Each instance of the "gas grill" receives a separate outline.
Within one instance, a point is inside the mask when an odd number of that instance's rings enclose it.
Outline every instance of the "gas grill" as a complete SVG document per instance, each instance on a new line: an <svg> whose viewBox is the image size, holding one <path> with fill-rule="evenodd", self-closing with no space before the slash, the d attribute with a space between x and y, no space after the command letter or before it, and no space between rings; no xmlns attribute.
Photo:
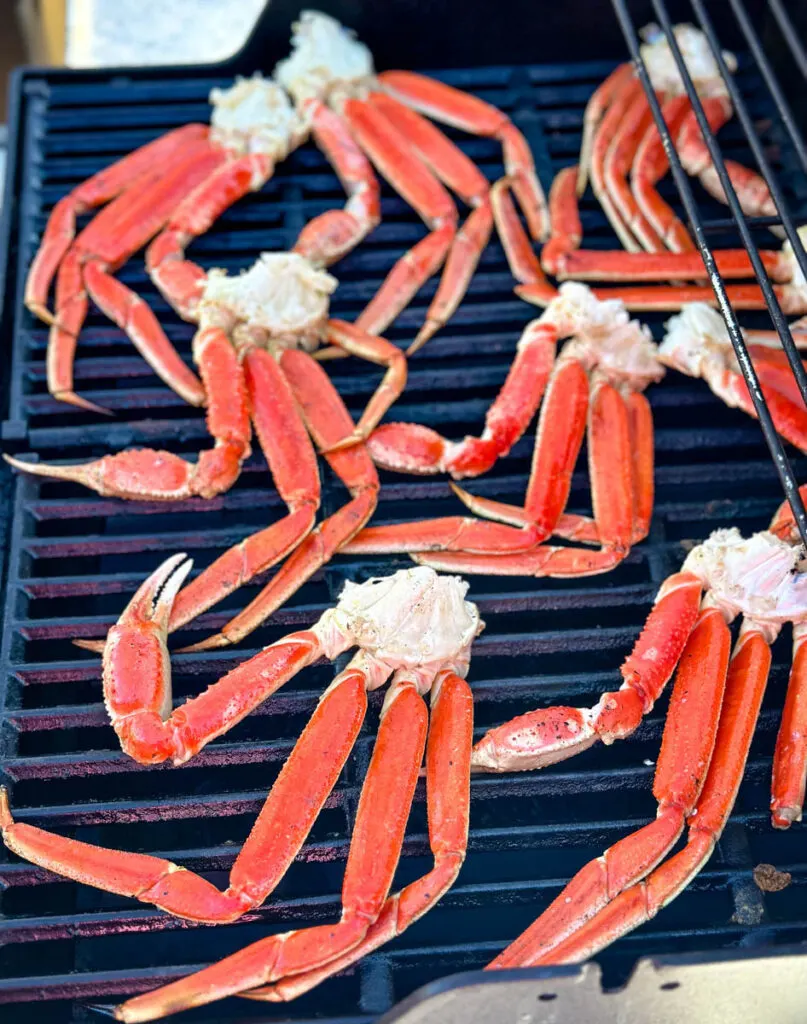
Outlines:
<svg viewBox="0 0 807 1024"><path fill-rule="evenodd" d="M103 500L76 486L0 473L4 596L0 662L0 782L10 786L17 818L101 845L159 854L222 883L274 778L339 663L309 668L233 730L182 767L141 768L120 751L101 702L99 661L70 644L74 637L103 637L138 584L169 552L187 551L201 568L239 539L277 517L282 508L262 460L253 456L235 487L218 499L170 505ZM23 278L52 205L79 181L170 128L208 117L207 92L239 73L268 72L287 49L296 1L274 0L243 50L227 63L208 67L74 72L30 69L15 76L10 125L10 162L0 248L3 450L74 461L141 444L193 455L207 440L202 416L161 384L118 330L95 311L80 338L75 376L80 392L117 414L109 422L52 400L45 387L46 329L21 307ZM705 384L672 373L648 391L656 423L656 508L650 535L613 573L579 581L471 577L471 593L488 625L475 645L471 671L478 732L539 704L590 704L615 681L662 580L679 566L688 548L718 526L735 525L746 533L764 528L783 495L759 424L715 398ZM395 941L287 1007L232 1000L185 1015L187 1021L372 1021L421 986L454 973L481 968L537 915L579 866L656 814L650 787L666 708L665 698L630 739L532 774L473 778L469 854L457 884L430 913ZM336 920L346 851L382 697L376 692L362 739L297 861L264 907L228 927L195 926L136 903L63 881L0 850L0 1015L5 1022L97 1020L91 1008L168 981L270 933ZM619 22L608 5L479 4L394 0L378 5L323 0L316 5L354 28L375 54L378 67L420 68L498 105L525 131L545 187L578 153L584 105L595 87L627 53ZM776 834L768 819L770 767L787 675L788 636L774 647L774 670L736 809L713 858L688 889L653 921L598 956L607 986L623 983L640 957L688 953L707 964L727 949L762 953L807 939L807 866L803 825ZM495 241L485 251L466 300L449 325L412 361L407 389L393 417L428 424L451 438L477 432L534 309L515 298L503 253ZM807 5L716 0L708 6L722 45L738 52L737 87L796 224L807 220L807 179L797 143L789 136L754 49L768 56L799 120L807 61L792 24L807 23ZM261 250L287 250L308 218L344 202L337 179L311 143L282 163L269 185L232 208L191 250L204 267L247 268ZM345 583L411 564L408 559L337 557L262 628L235 650L173 656L174 696L180 703L267 643L317 618ZM380 227L337 267L333 315L354 320L401 251L422 236L422 226L406 204L385 189ZM376 523L440 516L459 509L445 480L384 475ZM534 437L530 433L488 474L469 485L473 492L517 503L523 494ZM139 254L119 272L122 280L145 298L188 361L193 327L177 319L149 282ZM430 866L423 794L419 790L396 883L397 889ZM361 410L379 375L364 362L326 364L353 414ZM693 184L704 240L712 247L738 244L737 222ZM206 636L256 592L253 584L190 625L173 646ZM595 202L581 205L586 246L612 248L618 244ZM456 136L491 182L503 172L497 143ZM411 340L433 292L432 283L387 334L401 346ZM754 166L747 140L736 118L719 133L723 155ZM771 894L756 887L751 871L762 862L792 874L791 887ZM617 4L624 28L658 19L653 3ZM571 510L587 512L588 476L583 461L572 485ZM346 492L325 471L323 515L342 505ZM779 246L762 221L747 227L757 245ZM789 451L796 480L807 481L807 459ZM688 4L669 4L672 20L693 20ZM764 314L743 314L743 326L770 326ZM658 338L665 316L648 316ZM678 202L669 178L661 194Z"/></svg>

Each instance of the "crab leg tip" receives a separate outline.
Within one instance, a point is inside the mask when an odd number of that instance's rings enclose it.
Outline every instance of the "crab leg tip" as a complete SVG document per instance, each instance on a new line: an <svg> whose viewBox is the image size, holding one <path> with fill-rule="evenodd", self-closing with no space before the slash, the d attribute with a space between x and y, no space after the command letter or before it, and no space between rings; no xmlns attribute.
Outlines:
<svg viewBox="0 0 807 1024"><path fill-rule="evenodd" d="M96 654L102 654L106 644L106 640L74 639L72 641L73 645Z"/></svg>
<svg viewBox="0 0 807 1024"><path fill-rule="evenodd" d="M55 324L56 318L47 307L36 302L27 302L26 306L30 313L43 322L51 326Z"/></svg>
<svg viewBox="0 0 807 1024"><path fill-rule="evenodd" d="M333 444L320 448L320 454L325 455L350 448L362 443L366 440L361 433L355 432L350 434Z"/></svg>
<svg viewBox="0 0 807 1024"><path fill-rule="evenodd" d="M94 463L89 463L63 466L45 463L31 462L14 457L4 452L3 457L7 463L20 472L31 475L79 483L88 486L92 486L88 482L88 475Z"/></svg>
<svg viewBox="0 0 807 1024"><path fill-rule="evenodd" d="M53 394L53 397L57 400L75 406L79 408L106 416L111 417L115 415L112 411L100 406L93 402L79 395L72 391L60 391Z"/></svg>
<svg viewBox="0 0 807 1024"><path fill-rule="evenodd" d="M440 325L438 322L429 320L422 326L411 345L407 348L405 353L408 358L420 350L433 336L439 329Z"/></svg>
<svg viewBox="0 0 807 1024"><path fill-rule="evenodd" d="M195 653L215 649L227 647L231 645L231 641L223 634L215 634L194 644L181 648L177 649L177 653Z"/></svg>

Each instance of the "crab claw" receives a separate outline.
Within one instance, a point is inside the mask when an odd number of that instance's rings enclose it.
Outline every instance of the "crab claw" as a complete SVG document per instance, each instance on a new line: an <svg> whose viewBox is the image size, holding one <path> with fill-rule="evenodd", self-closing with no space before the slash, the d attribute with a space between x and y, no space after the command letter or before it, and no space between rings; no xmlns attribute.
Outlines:
<svg viewBox="0 0 807 1024"><path fill-rule="evenodd" d="M73 645L96 654L102 654L106 644L106 640L74 639L72 641Z"/></svg>
<svg viewBox="0 0 807 1024"><path fill-rule="evenodd" d="M18 471L51 479L79 483L103 496L137 500L175 501L194 496L211 497L229 488L237 477L243 455L235 446L218 445L211 450L202 452L197 463L190 463L166 450L134 449L78 465L60 465L27 462L4 454L4 459Z"/></svg>
<svg viewBox="0 0 807 1024"><path fill-rule="evenodd" d="M173 603L193 564L183 552L166 560L139 588L108 635L103 654L103 678L104 696L111 723L125 752L142 764L156 763L176 754L173 736L165 721L171 710L171 677L170 660L166 644L168 626Z"/></svg>

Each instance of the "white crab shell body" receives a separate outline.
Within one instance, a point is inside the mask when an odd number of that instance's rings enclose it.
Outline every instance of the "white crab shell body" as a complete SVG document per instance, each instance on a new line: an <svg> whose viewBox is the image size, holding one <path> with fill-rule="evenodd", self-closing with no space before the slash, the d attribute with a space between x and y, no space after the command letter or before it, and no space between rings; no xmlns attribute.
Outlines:
<svg viewBox="0 0 807 1024"><path fill-rule="evenodd" d="M719 367L737 368L729 333L721 315L705 303L690 303L683 306L681 312L665 323L666 334L658 350L659 359L666 365L692 376L707 378L710 364L715 364Z"/></svg>
<svg viewBox="0 0 807 1024"><path fill-rule="evenodd" d="M332 632L341 640L340 649L344 647L345 639L391 671L402 669L422 669L431 676L446 666L464 674L467 670L471 642L484 627L475 604L465 599L469 584L459 577L438 575L432 568L418 566L358 584L347 582L336 606L324 616L320 626L327 635Z"/></svg>
<svg viewBox="0 0 807 1024"><path fill-rule="evenodd" d="M288 253L263 253L252 267L238 275L231 276L223 269L210 269L199 306L199 321L202 326L211 325L222 326L227 332L263 346L296 347L312 350L321 342L328 317L330 297L338 283L332 275L316 267L304 255Z"/></svg>
<svg viewBox="0 0 807 1024"><path fill-rule="evenodd" d="M692 573L701 579L708 591L707 602L719 608L728 621L740 614L764 631L771 642L784 622L807 622L807 573L800 570L804 552L800 545L789 544L768 531L757 533L746 540L736 528L716 530L709 538L691 551L684 563L682 571Z"/></svg>
<svg viewBox="0 0 807 1024"><path fill-rule="evenodd" d="M213 108L211 118L211 140L236 155L263 154L278 162L304 141L308 130L283 88L275 82L256 73L250 78L236 77L234 84L227 89L213 88L209 98Z"/></svg>
<svg viewBox="0 0 807 1024"><path fill-rule="evenodd" d="M572 340L564 348L562 357L578 359L588 370L596 370L616 387L624 385L633 390L641 390L664 376L665 370L658 358L658 350L647 327L630 317L622 301L617 299L598 300L586 285L575 282L565 282L560 286L558 295L548 306L542 318L548 320L557 328L559 337L571 336Z"/></svg>
<svg viewBox="0 0 807 1024"><path fill-rule="evenodd" d="M714 55L705 34L690 24L680 24L674 27L673 32L687 68L699 95L705 98L729 95ZM647 26L641 33L645 41L640 50L654 89L670 97L684 94L686 90L671 49L662 30L655 24ZM737 66L736 58L729 51L723 51L723 57L729 71L733 73Z"/></svg>
<svg viewBox="0 0 807 1024"><path fill-rule="evenodd" d="M314 11L303 11L299 20L292 27L292 54L277 64L274 74L276 79L291 96L298 106L311 99L336 102L341 98L362 95L375 84L375 77L372 55L369 49L355 38L355 34L330 16Z"/></svg>

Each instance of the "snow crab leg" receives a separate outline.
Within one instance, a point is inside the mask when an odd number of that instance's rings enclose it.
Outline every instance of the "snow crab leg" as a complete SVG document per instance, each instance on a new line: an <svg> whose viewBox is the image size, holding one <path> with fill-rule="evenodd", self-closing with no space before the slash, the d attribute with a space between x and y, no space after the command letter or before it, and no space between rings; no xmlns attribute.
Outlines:
<svg viewBox="0 0 807 1024"><path fill-rule="evenodd" d="M296 978L399 932L433 905L452 883L464 859L467 839L473 704L466 681L472 640L484 628L475 605L464 600L467 583L417 568L359 585L348 583L336 607L326 612L309 630L282 639L242 665L166 719L166 694L154 692L155 681L166 676L165 633L171 602L187 568L180 555L170 560L149 580L108 641L108 666L116 681L107 691L112 715L163 731L184 760L210 736L199 733L200 725L219 734L305 666L323 655L331 660L352 646L360 649L327 689L271 790L263 808L232 869L228 889L223 893L199 876L156 857L107 850L14 822L5 790L0 791L0 828L7 846L33 862L65 876L155 905L187 919L215 922L232 921L263 902L290 866L337 780L363 723L368 692L390 682L370 763L362 789L343 882L343 908L340 922L267 937L197 974L127 1002L115 1012L118 1020L143 1021L269 984L273 989L256 997L293 998ZM435 858L434 868L399 894L389 897L426 743L430 836ZM143 602L150 604L160 588L149 630L129 620ZM142 670L148 664L156 670L148 692ZM201 705L207 705L208 717L198 718ZM431 693L431 715L422 697Z"/></svg>

